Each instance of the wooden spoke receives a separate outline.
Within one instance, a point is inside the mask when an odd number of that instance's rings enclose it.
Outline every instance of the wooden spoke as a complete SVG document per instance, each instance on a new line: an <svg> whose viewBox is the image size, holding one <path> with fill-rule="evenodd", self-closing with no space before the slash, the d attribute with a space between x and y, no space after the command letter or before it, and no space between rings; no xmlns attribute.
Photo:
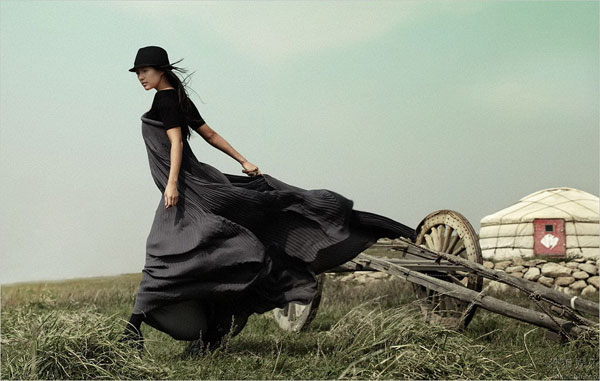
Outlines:
<svg viewBox="0 0 600 381"><path fill-rule="evenodd" d="M439 250L440 243L439 240L439 233L437 229L435 227L431 229L431 235L433 242L433 246L430 248L434 250Z"/></svg>
<svg viewBox="0 0 600 381"><path fill-rule="evenodd" d="M437 251L459 256L482 265L483 261L477 235L467 220L459 213L448 210L442 210L430 214L418 225L415 244ZM432 323L442 324L450 328L461 330L465 328L474 315L476 308L467 309L468 303L453 298L447 295L443 295L419 285L412 284L426 320ZM451 273L441 274L437 272L429 274L453 283L478 291L482 288L483 277L463 271L455 271Z"/></svg>
<svg viewBox="0 0 600 381"><path fill-rule="evenodd" d="M461 238L456 245L452 252L453 255L457 255L463 248L464 250L464 243L462 238Z"/></svg>
<svg viewBox="0 0 600 381"><path fill-rule="evenodd" d="M441 249L441 251L447 253L448 245L449 245L449 241L453 231L451 227L444 225L445 227L445 232L443 242Z"/></svg>
<svg viewBox="0 0 600 381"><path fill-rule="evenodd" d="M451 252L459 239L459 235L457 234L453 234L449 243L448 246L444 252L449 253Z"/></svg>
<svg viewBox="0 0 600 381"><path fill-rule="evenodd" d="M434 244L433 240L429 234L426 234L425 237L426 243L426 247L429 248L433 249L435 248L435 244Z"/></svg>
<svg viewBox="0 0 600 381"><path fill-rule="evenodd" d="M289 306L287 318L290 320L295 320L296 318L296 313L297 309L298 309L302 310L304 306L294 302L293 302L289 304Z"/></svg>
<svg viewBox="0 0 600 381"><path fill-rule="evenodd" d="M466 250L467 249L463 248L455 254L453 255L458 256L464 258L468 257L466 255Z"/></svg>
<svg viewBox="0 0 600 381"><path fill-rule="evenodd" d="M324 274L317 275L317 294L309 304L302 304L295 302L291 302L281 309L277 308L273 310L273 316L281 329L289 331L300 331L306 329L317 313L321 298L324 279Z"/></svg>

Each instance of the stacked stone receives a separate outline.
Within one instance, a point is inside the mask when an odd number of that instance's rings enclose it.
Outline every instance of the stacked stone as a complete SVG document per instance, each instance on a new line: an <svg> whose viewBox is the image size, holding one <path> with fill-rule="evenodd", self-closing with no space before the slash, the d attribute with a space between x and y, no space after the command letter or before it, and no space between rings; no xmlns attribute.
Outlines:
<svg viewBox="0 0 600 381"><path fill-rule="evenodd" d="M392 278L392 275L383 272L373 271L355 271L340 277L338 281L347 282L355 282L361 284L384 281Z"/></svg>
<svg viewBox="0 0 600 381"><path fill-rule="evenodd" d="M513 259L494 263L489 261L484 262L484 267L496 270L504 271L513 276L537 282L547 287L553 288L573 296L588 296L598 292L599 286L598 264L596 259L582 258L571 258L566 261L556 262L551 262L541 259L532 259L528 260L521 258L515 258ZM509 286L493 281L490 287L499 289L503 291L513 287ZM484 286L488 282L484 278Z"/></svg>

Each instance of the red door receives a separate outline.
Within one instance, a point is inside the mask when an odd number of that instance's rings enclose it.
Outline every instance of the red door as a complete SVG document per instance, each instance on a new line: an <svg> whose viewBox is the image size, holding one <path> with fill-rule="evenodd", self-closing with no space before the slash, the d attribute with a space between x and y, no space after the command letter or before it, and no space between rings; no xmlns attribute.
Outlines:
<svg viewBox="0 0 600 381"><path fill-rule="evenodd" d="M534 219L534 254L542 256L562 257L566 257L566 241L564 223L564 219Z"/></svg>

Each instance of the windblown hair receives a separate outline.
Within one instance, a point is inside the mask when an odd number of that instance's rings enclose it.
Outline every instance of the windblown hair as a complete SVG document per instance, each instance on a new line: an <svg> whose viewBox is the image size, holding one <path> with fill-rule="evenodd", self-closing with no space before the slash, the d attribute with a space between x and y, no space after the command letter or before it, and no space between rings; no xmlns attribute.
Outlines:
<svg viewBox="0 0 600 381"><path fill-rule="evenodd" d="M190 123L197 125L199 121L191 110L193 110L192 101L189 97L187 91L189 79L193 73L189 74L182 81L174 71L176 71L186 74L187 70L173 65L178 63L184 59L180 59L167 67L158 67L154 66L155 69L164 71L165 76L170 84L172 86L176 89L178 96L180 108L185 116L186 122L186 126L182 126L182 137L187 140L189 140L191 136L191 131Z"/></svg>

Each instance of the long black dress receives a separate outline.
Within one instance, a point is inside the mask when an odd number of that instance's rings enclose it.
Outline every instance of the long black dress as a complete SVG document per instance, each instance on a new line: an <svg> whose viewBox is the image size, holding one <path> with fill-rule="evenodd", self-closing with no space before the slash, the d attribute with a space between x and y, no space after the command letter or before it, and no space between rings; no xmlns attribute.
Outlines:
<svg viewBox="0 0 600 381"><path fill-rule="evenodd" d="M353 209L353 201L329 189L308 190L287 184L267 174L252 177L223 173L210 165L199 161L193 153L187 140L183 139L183 151L178 183L179 202L174 206L165 209L163 196L170 171L170 143L162 121L148 118L147 112L141 116L142 135L146 146L151 174L161 194L147 241L146 257L142 278L136 297L133 313L145 315L159 307L163 309L178 302L192 300L210 303L212 310L223 316L239 313L263 313L277 307L281 308L291 301L308 303L316 293L316 275L351 259L381 238L414 237L415 230L384 216ZM216 330L217 321L211 320L207 330Z"/></svg>

